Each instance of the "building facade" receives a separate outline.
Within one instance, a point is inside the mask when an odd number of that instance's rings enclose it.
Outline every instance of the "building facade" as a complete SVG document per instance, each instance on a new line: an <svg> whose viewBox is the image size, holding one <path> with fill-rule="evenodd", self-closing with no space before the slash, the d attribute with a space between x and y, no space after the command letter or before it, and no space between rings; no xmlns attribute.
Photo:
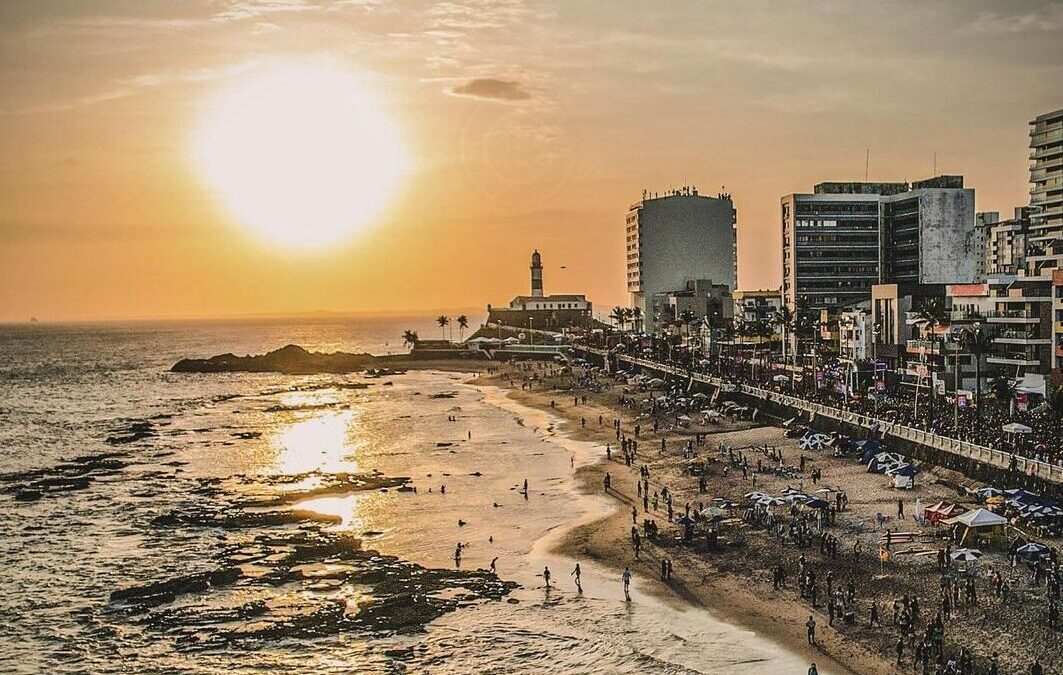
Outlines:
<svg viewBox="0 0 1063 675"><path fill-rule="evenodd" d="M1014 209L1014 218L1001 221L997 212L979 213L977 220L984 233L985 245L985 264L986 276L1013 275L1026 268L1026 258L1027 238L1030 224L1029 217L1030 209L1025 206Z"/></svg>
<svg viewBox="0 0 1063 675"><path fill-rule="evenodd" d="M773 290L738 290L733 292L734 308L734 317L736 321L744 323L771 322L776 312L780 311L782 304L781 290L775 289Z"/></svg>
<svg viewBox="0 0 1063 675"><path fill-rule="evenodd" d="M962 176L942 176L912 183L822 183L815 186L813 194L793 194L782 197L783 263L783 301L793 309L800 298L813 310L826 309L870 299L873 284L919 284L974 283L983 275L984 248L975 226L974 189L964 188Z"/></svg>
<svg viewBox="0 0 1063 675"><path fill-rule="evenodd" d="M1029 277L1047 280L1049 296L1055 292L1053 282L1055 270L1063 268L1063 108L1039 116L1030 122L1030 221L1027 252L1027 265ZM1054 313L1055 305L1051 301L1045 310L1050 315L1052 348L1048 356L1050 360L1042 365L1058 385L1063 381L1063 356L1055 346L1063 342L1063 325Z"/></svg>
<svg viewBox="0 0 1063 675"><path fill-rule="evenodd" d="M652 299L652 306L661 308L656 317L658 325L679 321L685 316L697 320L706 320L709 324L717 327L729 323L734 317L733 311L734 305L731 290L726 284L719 284L707 279L692 279L687 281L682 289L655 295Z"/></svg>
<svg viewBox="0 0 1063 675"><path fill-rule="evenodd" d="M712 197L698 194L697 188L682 188L660 196L644 193L642 200L631 206L626 215L626 280L632 306L641 309L646 332L654 332L656 317L669 311L665 299L669 294L686 288L689 279L710 279L733 290L737 283L736 240L736 214L730 195L722 194Z"/></svg>

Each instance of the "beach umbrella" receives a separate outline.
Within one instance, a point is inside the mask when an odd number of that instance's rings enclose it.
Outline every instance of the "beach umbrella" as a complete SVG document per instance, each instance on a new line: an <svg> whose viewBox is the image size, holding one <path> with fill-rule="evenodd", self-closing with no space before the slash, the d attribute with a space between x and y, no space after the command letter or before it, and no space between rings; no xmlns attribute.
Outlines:
<svg viewBox="0 0 1063 675"><path fill-rule="evenodd" d="M745 498L753 501L758 500L767 496L766 494L758 491L755 491L744 494Z"/></svg>
<svg viewBox="0 0 1063 675"><path fill-rule="evenodd" d="M980 550L974 549L957 549L950 556L953 561L968 563L976 560L981 557L982 554Z"/></svg>
<svg viewBox="0 0 1063 675"><path fill-rule="evenodd" d="M1002 426L1002 430L1007 433L1016 434L1027 434L1032 432L1032 428L1017 422L1012 422Z"/></svg>
<svg viewBox="0 0 1063 675"><path fill-rule="evenodd" d="M832 488L826 487L818 489L815 492L818 494L827 494L837 491Z"/></svg>
<svg viewBox="0 0 1063 675"><path fill-rule="evenodd" d="M984 500L988 499L992 497L997 497L1003 494L1003 491L994 487L989 486L976 490L977 495Z"/></svg>
<svg viewBox="0 0 1063 675"><path fill-rule="evenodd" d="M686 415L682 415L677 417L677 420L682 421L686 421L688 422L692 419L688 416Z"/></svg>
<svg viewBox="0 0 1063 675"><path fill-rule="evenodd" d="M716 418L722 415L719 410L709 410L704 413L706 418Z"/></svg>
<svg viewBox="0 0 1063 675"><path fill-rule="evenodd" d="M885 474L892 476L897 475L911 477L916 475L919 473L919 469L913 465L909 464L903 464L895 468L887 470Z"/></svg>
<svg viewBox="0 0 1063 675"><path fill-rule="evenodd" d="M1028 543L1016 549L1016 553L1023 556L1032 557L1040 557L1046 555L1048 552L1048 548L1043 544L1032 542L1033 543Z"/></svg>
<svg viewBox="0 0 1063 675"><path fill-rule="evenodd" d="M780 493L785 496L795 494L801 494L799 490L789 486Z"/></svg>
<svg viewBox="0 0 1063 675"><path fill-rule="evenodd" d="M811 508L820 509L825 509L829 507L829 503L827 501L820 499L816 499L812 498L805 502L805 505Z"/></svg>
<svg viewBox="0 0 1063 675"><path fill-rule="evenodd" d="M757 500L756 503L763 506L771 507L784 505L787 503L785 500L778 498L769 496L765 496Z"/></svg>
<svg viewBox="0 0 1063 675"><path fill-rule="evenodd" d="M722 508L713 506L710 506L701 511L699 515L710 517L718 516L722 516L726 515L726 511Z"/></svg>
<svg viewBox="0 0 1063 675"><path fill-rule="evenodd" d="M684 516L676 521L678 525L688 526L696 524L694 520L688 516Z"/></svg>

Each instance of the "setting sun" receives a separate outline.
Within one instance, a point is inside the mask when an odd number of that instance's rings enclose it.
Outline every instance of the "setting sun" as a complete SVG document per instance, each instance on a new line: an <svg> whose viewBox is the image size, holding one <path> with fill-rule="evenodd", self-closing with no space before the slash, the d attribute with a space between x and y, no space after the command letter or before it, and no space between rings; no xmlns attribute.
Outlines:
<svg viewBox="0 0 1063 675"><path fill-rule="evenodd" d="M220 90L204 107L201 122L194 138L194 154L199 171L234 219L262 239L285 248L310 249L340 242L373 222L390 203L408 167L407 153L397 128L368 89L355 76L338 68L312 65L286 65L253 72L242 81Z"/></svg>

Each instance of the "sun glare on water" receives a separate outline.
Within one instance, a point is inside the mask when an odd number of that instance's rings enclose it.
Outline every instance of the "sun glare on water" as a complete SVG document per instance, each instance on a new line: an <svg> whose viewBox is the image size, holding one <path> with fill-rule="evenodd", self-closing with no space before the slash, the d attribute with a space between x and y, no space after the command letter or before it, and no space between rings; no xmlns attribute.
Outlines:
<svg viewBox="0 0 1063 675"><path fill-rule="evenodd" d="M339 68L314 65L286 65L256 71L218 93L208 101L194 139L195 161L207 184L216 192L234 219L261 238L284 248L311 249L339 243L373 223L391 202L408 168L408 156L397 128L368 89L353 74Z"/></svg>

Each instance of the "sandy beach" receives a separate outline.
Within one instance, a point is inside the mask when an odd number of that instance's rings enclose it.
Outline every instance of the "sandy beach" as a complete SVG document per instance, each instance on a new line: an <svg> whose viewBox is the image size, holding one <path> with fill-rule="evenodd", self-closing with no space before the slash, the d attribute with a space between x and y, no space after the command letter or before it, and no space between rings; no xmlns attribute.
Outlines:
<svg viewBox="0 0 1063 675"><path fill-rule="evenodd" d="M918 598L923 609L917 633L938 610L939 576L934 555L915 555L918 550L935 550L942 541L913 518L917 500L927 506L941 499L956 500L968 480L940 468L923 472L915 490L899 491L852 459L830 457L830 452L806 452L806 472L798 479L784 479L765 473L743 479L741 470L724 471L727 458L716 451L721 443L747 455L751 464L764 456L752 447L770 446L782 451L786 464L798 464L800 448L780 427L728 421L701 431L709 433L697 455L709 460L706 493L699 493L698 480L686 474L681 449L695 430L664 425L656 435L645 417L635 464L626 467L618 450L613 420L620 417L622 434L634 437L634 412L618 405L619 386L608 386L600 393L573 389L574 380L557 374L554 365L534 364L529 372L513 365L479 381L505 387L513 400L548 412L565 422L558 429L573 439L597 444L599 461L580 466L577 475L586 493L603 494L603 478L608 471L613 482L609 497L617 507L606 516L574 527L556 542L557 552L577 560L591 560L616 571L627 565L665 602L707 607L714 615L770 638L832 672L881 673L918 671L913 646L905 639L899 667L895 649L899 631L893 624L894 601L906 594ZM675 542L679 527L668 524L664 508L644 510L638 498L637 478L639 465L650 470L650 491L671 490L678 518L687 504L709 503L717 495L738 501L753 489L776 495L788 486L812 492L810 473L814 468L823 473L818 485L844 490L850 501L828 532L837 539L837 558L822 556L814 543L802 549L741 523L723 528L724 535L742 539L745 545L713 552ZM1058 672L1062 662L1040 608L1045 589L1027 583L1023 569L1008 569L1003 555L987 554L980 562L976 605L957 604L952 610L945 637L947 651L972 650L977 673L987 670L990 654L998 652L1003 672L1024 672L1036 657L1048 672ZM821 580L830 572L837 590L854 582L853 623L830 622L822 595L815 610L797 593L797 574L802 554ZM650 517L661 527L662 537L645 545L636 561L630 538L632 505L637 507L639 523ZM911 546L896 547L889 565L879 563L877 539L887 529L920 533ZM1011 602L995 599L986 575L994 566L1013 581ZM811 612L817 623L817 646L807 644L805 622ZM786 572L784 589L773 591L772 569L781 564ZM660 559L669 558L675 567L672 579L661 582ZM868 627L871 602L877 603L880 626ZM528 389L522 389L521 381L529 375L539 379ZM897 519L897 498L905 503L905 519ZM605 460L604 445L613 447L612 460ZM875 526L878 513L884 517L881 529ZM662 437L668 450L659 452ZM1022 609L1036 603L1037 611Z"/></svg>

